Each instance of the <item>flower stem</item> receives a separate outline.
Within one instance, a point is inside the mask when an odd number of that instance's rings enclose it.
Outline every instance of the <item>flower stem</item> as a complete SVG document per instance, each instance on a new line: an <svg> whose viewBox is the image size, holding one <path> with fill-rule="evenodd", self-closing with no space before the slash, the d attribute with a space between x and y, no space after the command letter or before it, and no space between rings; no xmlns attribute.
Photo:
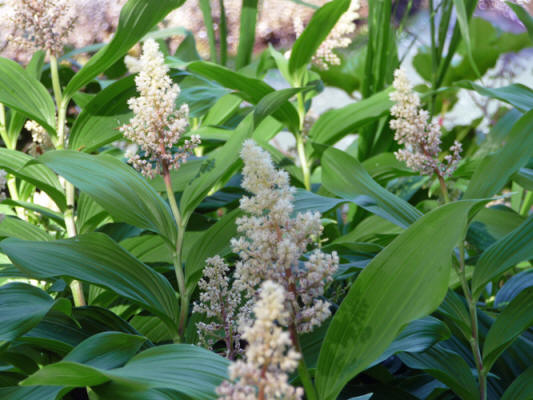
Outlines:
<svg viewBox="0 0 533 400"><path fill-rule="evenodd" d="M305 362L298 336L296 327L293 322L289 328L292 343L296 351L301 354L301 358L298 364L298 373L304 389L307 400L317 400L318 396Z"/></svg>
<svg viewBox="0 0 533 400"><path fill-rule="evenodd" d="M57 108L57 149L63 149L67 147L65 132L67 107L69 101L63 98L59 76L57 59L54 55L50 54L50 63L52 83L53 90ZM68 238L77 237L77 231L74 218L75 200L75 188L70 182L63 180L63 185L66 198L66 208L63 214ZM82 283L74 279L70 285L73 297L74 303L76 307L85 306L86 304Z"/></svg>
<svg viewBox="0 0 533 400"><path fill-rule="evenodd" d="M476 302L472 295L471 291L468 285L468 281L466 274L464 255L465 251L464 246L464 241L461 241L459 248L459 269L458 273L460 278L463 291L468 304L471 323L471 335L468 339L470 344L478 374L480 396L480 400L486 400L487 396L487 379L486 372L484 369L480 348L479 333L477 311Z"/></svg>
<svg viewBox="0 0 533 400"><path fill-rule="evenodd" d="M437 174L441 190L441 191L443 198L445 204L449 202L449 196L447 187L443 177L438 173Z"/></svg>
<svg viewBox="0 0 533 400"><path fill-rule="evenodd" d="M305 153L305 147L303 137L303 129L305 117L305 105L303 95L301 92L297 94L298 110L299 117L300 121L299 132L294 136L296 137L297 151L302 171L304 181L304 185L307 191L311 191L311 181L310 177L311 173L309 166L309 162Z"/></svg>
<svg viewBox="0 0 533 400"><path fill-rule="evenodd" d="M163 163L163 176L167 195L171 209L177 225L178 235L174 252L174 268L177 281L180 298L180 313L179 318L178 333L181 341L183 338L188 315L189 301L188 294L186 290L185 280L182 263L182 250L185 228L175 197L172 187L170 172L166 163Z"/></svg>

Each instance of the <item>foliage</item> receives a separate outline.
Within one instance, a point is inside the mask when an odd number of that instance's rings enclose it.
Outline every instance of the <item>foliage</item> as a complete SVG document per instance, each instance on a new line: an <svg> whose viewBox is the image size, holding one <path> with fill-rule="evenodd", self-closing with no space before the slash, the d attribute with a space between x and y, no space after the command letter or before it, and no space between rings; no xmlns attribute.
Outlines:
<svg viewBox="0 0 533 400"><path fill-rule="evenodd" d="M473 15L477 0L429 1L430 46L419 48L412 64L424 84L417 86L415 111L425 115L445 149L457 141L463 145L462 160L451 176L431 169L421 176L394 157L400 146L390 125L394 72L403 61L399 41L408 39L409 9L399 14L399 1L371 0L366 27L357 31L358 40L337 54L342 63L324 70L312 58L354 0L333 0L318 8L291 49L268 48L253 52L259 1L239 2L241 35L236 56L228 51L226 10L220 1L217 40L210 1L199 1L208 29L211 60L201 59L190 31L173 53L166 43L167 30L157 31L161 19L184 3L180 0L130 0L123 6L116 35L80 66L73 51L59 62L55 55L37 51L26 67L0 57L0 170L5 171L6 195L0 207L0 398L9 400L96 399L217 399L217 388L247 390L238 383L250 351L262 347L261 323L267 324L272 342L279 336L278 358L295 364L277 368L273 359L256 358L256 364L272 369L270 387L303 387L306 399L532 399L533 353L533 89L511 81L506 87L491 87L488 73L505 54L533 46L532 18L520 4L508 3L528 32L508 33ZM160 175L150 180L128 165L121 128L138 112L128 99L137 96L138 81L123 66L133 62L127 52L137 43L155 40L165 57L169 88L182 88L175 106L188 116L188 127L156 161ZM223 264L225 290L233 291L247 256L280 248L264 270L279 268L280 258L299 255L287 269L286 281L271 291L297 297L278 304L276 321L260 316L269 303L255 293L236 297L231 309L244 318L226 325L214 321L221 310L208 315L194 312L195 304L206 298L204 267ZM438 124L453 110L458 94L467 92L486 101L498 100L497 110L486 115L490 130L483 134L475 120L469 125ZM308 282L292 282L291 268L306 270L310 278L322 259L336 265L305 302L300 291ZM304 333L287 312L311 303L325 309L323 325ZM331 85L353 97L349 104L311 116L313 103ZM256 143L268 154L258 172L240 159L243 143ZM188 161L172 171L165 152L191 152ZM200 341L197 327L209 325L220 340ZM279 149L273 140L280 132L295 143L293 148ZM262 221L262 236L243 238L255 221ZM297 239L311 220L319 224L305 237L284 244L287 235ZM227 326L236 327L246 324L245 335L228 338ZM284 80L284 89L268 83L272 70ZM39 143L26 120L35 121L41 128ZM250 205L269 203L250 217ZM252 398L265 398L259 382ZM161 133L167 132L174 114L170 113ZM347 148L336 144L355 137ZM270 247L258 245L267 235ZM451 155L442 153L436 165ZM250 282L251 292L262 282ZM289 391L297 399L302 389Z"/></svg>

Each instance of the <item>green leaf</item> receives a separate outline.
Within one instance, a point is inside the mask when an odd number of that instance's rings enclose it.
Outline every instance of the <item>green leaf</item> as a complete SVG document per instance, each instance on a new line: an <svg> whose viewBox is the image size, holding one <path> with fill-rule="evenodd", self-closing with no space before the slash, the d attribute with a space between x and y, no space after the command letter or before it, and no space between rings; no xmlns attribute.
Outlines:
<svg viewBox="0 0 533 400"><path fill-rule="evenodd" d="M64 276L84 281L107 288L120 295L140 304L164 320L169 327L173 330L178 317L178 304L174 290L163 276L143 264L123 249L115 242L104 234L98 233L92 233L74 239L49 242L37 242L23 241L16 239L6 239L0 243L0 247L16 266L38 280Z"/></svg>
<svg viewBox="0 0 533 400"><path fill-rule="evenodd" d="M62 387L50 386L44 386L24 387L16 386L14 387L0 387L0 398L12 400L56 400L58 395L62 391Z"/></svg>
<svg viewBox="0 0 533 400"><path fill-rule="evenodd" d="M384 352L406 324L431 313L442 301L447 291L450 272L452 250L465 232L472 209L480 202L472 201L458 201L441 207L421 217L377 255L360 274L348 293L332 320L320 353L316 382L320 397L325 400L335 399L348 381L366 368Z"/></svg>
<svg viewBox="0 0 533 400"><path fill-rule="evenodd" d="M505 146L498 151L485 157L475 172L464 195L464 199L482 198L486 198L491 196L501 190L511 176L526 164L529 159L533 154L533 135L530 134L533 129L533 109L520 118L508 134Z"/></svg>
<svg viewBox="0 0 533 400"><path fill-rule="evenodd" d="M54 306L55 302L47 293L36 287L28 284L17 282L13 282L0 287L0 345L15 339L27 332L36 326Z"/></svg>
<svg viewBox="0 0 533 400"><path fill-rule="evenodd" d="M389 98L390 91L386 90L378 93L370 97L337 109L328 111L322 114L310 130L309 136L314 142L326 145L332 145L349 133L352 133L363 126L380 118L388 113L393 104Z"/></svg>
<svg viewBox="0 0 533 400"><path fill-rule="evenodd" d="M393 355L401 352L416 353L424 351L439 342L450 338L451 333L446 324L434 317L429 316L414 321L408 324L406 328L402 330L398 336L381 356L371 364L376 365Z"/></svg>
<svg viewBox="0 0 533 400"><path fill-rule="evenodd" d="M527 10L523 7L510 1L506 1L506 4L514 11L516 15L525 26L532 41L533 41L533 18Z"/></svg>
<svg viewBox="0 0 533 400"><path fill-rule="evenodd" d="M85 106L73 125L69 140L69 144L70 148L80 150L87 152L91 152L102 146L122 137L121 133L118 129L123 123L127 123L132 115L127 103L128 99L136 96L137 93L134 81L134 76L129 76L112 84L100 92Z"/></svg>
<svg viewBox="0 0 533 400"><path fill-rule="evenodd" d="M188 65L188 70L195 73L217 82L227 88L235 90L243 99L254 105L258 104L263 97L275 91L273 88L266 83L258 79L248 77L244 75L215 64L206 62L194 62ZM297 112L292 104L286 100L273 115L277 119L287 125L290 130L298 130L298 124L294 125L294 121L299 121Z"/></svg>
<svg viewBox="0 0 533 400"><path fill-rule="evenodd" d="M510 302L521 292L525 289L529 287L533 287L533 268L529 268L515 275L514 275L508 280L505 283L498 291L494 299L494 307L500 307Z"/></svg>
<svg viewBox="0 0 533 400"><path fill-rule="evenodd" d="M341 16L347 11L350 4L350 0L334 0L327 3L316 11L314 13L309 23L293 45L289 62L289 72L293 75L300 73L311 60L322 42L325 40Z"/></svg>
<svg viewBox="0 0 533 400"><path fill-rule="evenodd" d="M203 200L207 195L211 191L229 179L236 171L240 165L240 151L244 140L252 135L253 126L251 115L242 121L232 134L232 136L224 146L210 153L204 161L203 165L198 174L189 184L184 190L180 203L180 210L185 221L190 217L196 208Z"/></svg>
<svg viewBox="0 0 533 400"><path fill-rule="evenodd" d="M408 367L425 371L450 387L463 400L479 400L479 391L474 377L469 366L463 358L458 354L441 346L437 345L424 352L415 354L401 354L400 358Z"/></svg>
<svg viewBox="0 0 533 400"><path fill-rule="evenodd" d="M0 102L30 119L34 120L46 129L50 134L55 135L55 105L50 95L44 86L31 74L14 61L0 57Z"/></svg>
<svg viewBox="0 0 533 400"><path fill-rule="evenodd" d="M521 261L533 258L533 214L530 217L514 230L490 246L481 256L475 267L472 282L472 290L474 297L478 297L488 282L497 278L511 267Z"/></svg>
<svg viewBox="0 0 533 400"><path fill-rule="evenodd" d="M62 150L48 152L41 156L38 160L60 175L87 194L118 221L122 221L160 234L173 244L176 240L176 226L169 207L159 195L145 179L133 169L116 159L107 155L95 156L79 152Z"/></svg>
<svg viewBox="0 0 533 400"><path fill-rule="evenodd" d="M469 20L469 15L465 4L465 0L453 0L455 7L457 15L457 20L462 36L463 41L464 41L467 53L469 59L472 67L477 74L478 77L482 77L481 76L478 70L473 56L472 43L470 35Z"/></svg>
<svg viewBox="0 0 533 400"><path fill-rule="evenodd" d="M186 276L186 280L188 291L192 293L198 281L202 276L202 272L206 259L218 255L223 256L230 252L230 240L238 234L235 220L243 214L238 208L222 217L219 221L209 228L195 243L192 248L186 261L186 266L185 270Z"/></svg>
<svg viewBox="0 0 533 400"><path fill-rule="evenodd" d="M139 354L127 363L124 367L110 370L104 370L72 362L63 361L45 366L22 382L22 385L54 385L77 386L94 386L110 381L115 381L129 385L130 390L155 389L172 389L197 400L208 400L217 398L214 390L227 376L228 361L212 352L195 346L183 344L172 344L152 348Z"/></svg>
<svg viewBox="0 0 533 400"><path fill-rule="evenodd" d="M46 166L33 163L34 158L26 154L19 151L4 148L0 148L0 168L5 170L20 179L28 182L45 191L54 201L60 209L64 209L66 205L63 189L56 175Z"/></svg>
<svg viewBox="0 0 533 400"><path fill-rule="evenodd" d="M65 89L64 94L65 98L70 98L80 89L101 73L111 66L128 52L131 47L135 44L171 11L183 4L184 0L159 0L156 2L149 0L129 0L122 8L120 15L119 24L117 30L110 43L96 53L70 81Z"/></svg>
<svg viewBox="0 0 533 400"><path fill-rule="evenodd" d="M235 65L236 69L241 69L250 63L253 53L254 46L258 4L258 0L242 0L242 4L240 22L240 27L239 42L236 61L235 59Z"/></svg>
<svg viewBox="0 0 533 400"><path fill-rule="evenodd" d="M242 98L233 94L227 94L223 96L212 106L202 122L202 126L217 125L221 125L225 123L231 116L234 112L238 110L242 102Z"/></svg>
<svg viewBox="0 0 533 400"><path fill-rule="evenodd" d="M139 350L146 339L144 337L127 334L119 332L103 332L92 336L82 342L73 349L62 361L76 362L97 368L108 369L116 368L121 366L131 359Z"/></svg>
<svg viewBox="0 0 533 400"><path fill-rule="evenodd" d="M287 88L270 93L263 97L256 106L254 113L254 126L256 126L265 118L271 114L275 113L276 111L292 97L303 90L305 90L301 88ZM291 120L291 126L298 126L299 122L299 118L294 119L296 120Z"/></svg>
<svg viewBox="0 0 533 400"><path fill-rule="evenodd" d="M501 400L529 400L533 398L533 365L517 377L504 393Z"/></svg>
<svg viewBox="0 0 533 400"><path fill-rule="evenodd" d="M533 286L525 289L515 298L511 302L496 319L490 329L486 337L483 348L483 363L485 371L489 371L500 356L520 335L524 331L533 325Z"/></svg>
<svg viewBox="0 0 533 400"><path fill-rule="evenodd" d="M330 192L390 221L402 227L407 227L419 218L423 214L405 201L389 192L372 179L357 160L341 150L330 148L324 154L322 158L322 181L325 188Z"/></svg>
<svg viewBox="0 0 533 400"><path fill-rule="evenodd" d="M50 235L46 232L38 227L30 223L11 216L6 216L0 223L0 237L12 237L24 240L47 241L52 239Z"/></svg>
<svg viewBox="0 0 533 400"><path fill-rule="evenodd" d="M522 112L526 112L533 109L533 90L526 86L521 84L511 84L511 85L498 88L492 88L484 87L472 81L459 81L456 85L463 88L477 91L480 94L487 97L497 99L507 103L513 106Z"/></svg>
<svg viewBox="0 0 533 400"><path fill-rule="evenodd" d="M294 213L310 211L317 211L322 214L332 209L337 207L338 205L346 202L346 200L327 197L319 195L318 194L301 189L297 189L294 195Z"/></svg>

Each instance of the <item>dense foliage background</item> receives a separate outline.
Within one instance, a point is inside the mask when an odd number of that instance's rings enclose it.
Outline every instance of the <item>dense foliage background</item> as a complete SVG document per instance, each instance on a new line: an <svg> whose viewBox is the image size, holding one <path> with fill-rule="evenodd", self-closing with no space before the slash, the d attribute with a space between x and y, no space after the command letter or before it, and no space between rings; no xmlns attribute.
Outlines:
<svg viewBox="0 0 533 400"><path fill-rule="evenodd" d="M290 266L295 274L308 267L312 249L340 258L338 267L317 298L329 305L330 318L306 334L278 318L273 329L290 331L292 344L303 356L289 376L291 386L304 388L306 399L533 399L533 89L517 82L518 76L530 82L533 20L525 3L468 0L414 1L370 0L354 11L354 0L319 2L284 1L130 0L106 8L92 21L77 3L68 26L60 35L57 25L41 43L32 29L19 25L3 31L0 65L0 168L5 185L0 235L0 400L92 399L217 399L216 388L229 378L228 342L214 340L210 349L200 347L197 326L215 319L192 309L201 300L203 271L209 257L224 257L230 282L242 256L230 239L242 236L243 199L251 194L243 188L241 149L248 138L267 152L279 170L287 172L293 190L293 213L320 212L321 235L311 235L298 262ZM139 157L150 155L120 129L134 117L127 100L139 97L138 66L142 43L157 43L172 81L181 88L175 107L185 124L166 151L177 154L190 145L190 158L177 169L169 170L160 153L152 165L161 167L151 180L126 163L136 151ZM422 173L397 158L398 150L415 151L418 145L399 143L390 123L395 117L396 72L402 65L441 139L437 163L452 158L454 140L462 145L461 161L446 173L438 167ZM76 23L94 26L101 27L82 39ZM247 340L242 339L236 359L247 360ZM40 48L16 47L16 34ZM345 15L351 25L331 42ZM260 387L248 398L265 398ZM339 50L323 50L326 42Z"/></svg>

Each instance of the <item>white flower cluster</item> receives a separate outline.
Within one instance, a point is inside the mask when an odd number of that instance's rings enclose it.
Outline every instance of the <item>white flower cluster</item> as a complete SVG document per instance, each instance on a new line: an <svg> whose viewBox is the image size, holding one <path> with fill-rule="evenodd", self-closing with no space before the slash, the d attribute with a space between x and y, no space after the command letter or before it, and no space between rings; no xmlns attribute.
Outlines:
<svg viewBox="0 0 533 400"><path fill-rule="evenodd" d="M201 291L199 301L194 304L193 313L203 313L212 321L208 323L200 322L196 324L201 344L210 349L215 342L222 339L226 341L226 358L233 359L240 351L239 316L239 311L241 300L241 296L239 292L231 289L228 274L229 268L220 256L216 256L206 260L207 265L204 269L203 276L198 285Z"/></svg>
<svg viewBox="0 0 533 400"><path fill-rule="evenodd" d="M352 0L348 10L342 15L325 40L321 44L312 58L312 63L316 65L319 69L327 70L330 65L340 65L341 60L334 50L347 47L351 44L352 40L350 36L356 30L356 25L354 21L359 18L360 0ZM304 29L304 25L302 21L299 17L295 17L293 23L296 36L300 36Z"/></svg>
<svg viewBox="0 0 533 400"><path fill-rule="evenodd" d="M21 47L29 49L42 49L47 50L53 55L57 55L61 53L67 38L72 29L75 18L70 11L70 3L66 0L15 0L13 4L12 24L20 34L11 36L11 40L16 43Z"/></svg>
<svg viewBox="0 0 533 400"><path fill-rule="evenodd" d="M248 343L245 354L245 359L236 361L229 366L229 373L231 382L225 381L216 390L220 400L252 400L261 399L298 400L303 397L303 389L291 387L288 381L288 374L296 369L301 355L293 349L289 333L283 330L280 325L286 325L290 317L289 313L285 310L285 291L280 285L271 281L267 281L262 284L259 295L259 299L253 309L255 320L252 324L244 328L243 337Z"/></svg>
<svg viewBox="0 0 533 400"><path fill-rule="evenodd" d="M338 267L338 257L336 253L326 255L316 248L307 261L299 261L314 241L319 239L322 229L320 212L299 213L293 218L293 189L289 184L289 178L286 172L275 169L269 154L255 144L254 140L249 140L244 143L241 155L244 162L242 187L254 195L250 197L242 197L239 207L250 215L244 216L237 220L238 231L244 235L232 241L232 250L240 256L235 269L235 289L246 292L248 298L253 299L260 284L267 280L271 280L283 286L287 292L287 308L291 314L291 319L299 332L310 332L330 316L329 304L317 298L323 295L325 283L332 281L332 276Z"/></svg>
<svg viewBox="0 0 533 400"><path fill-rule="evenodd" d="M439 155L441 151L441 130L438 121L431 120L428 112L420 108L420 98L413 90L412 86L403 69L397 69L394 74L393 86L395 90L390 95L390 99L396 103L391 109L391 113L396 119L391 120L390 125L395 132L395 141L405 146L394 154L397 159L406 163L409 168L418 171L422 174L431 176L435 173L440 176L447 177L453 173L461 159L460 154L462 150L461 144L456 140L450 150L450 154L445 157L445 163L439 161Z"/></svg>
<svg viewBox="0 0 533 400"><path fill-rule="evenodd" d="M7 181L6 178L7 174L5 170L0 170L0 201L3 201L6 197L5 193L5 189Z"/></svg>
<svg viewBox="0 0 533 400"><path fill-rule="evenodd" d="M159 46L153 39L149 39L144 43L143 51L140 61L140 73L136 76L135 80L140 96L129 100L128 104L134 115L129 124L125 125L120 128L126 138L139 145L145 153L144 158L136 154L130 155L129 162L145 176L152 177L156 174L172 168L177 169L188 157L192 151L200 142L199 136L191 136L190 140L185 140L183 146L173 149L181 138L188 125L188 105L183 105L176 111L175 103L180 91L179 86L173 83L168 75L169 69L164 62L163 54L159 50ZM153 168L154 162L158 167Z"/></svg>
<svg viewBox="0 0 533 400"><path fill-rule="evenodd" d="M24 124L25 129L31 132L33 141L36 144L41 145L46 148L50 148L54 146L53 145L50 137L46 130L39 124L35 121L29 120Z"/></svg>

